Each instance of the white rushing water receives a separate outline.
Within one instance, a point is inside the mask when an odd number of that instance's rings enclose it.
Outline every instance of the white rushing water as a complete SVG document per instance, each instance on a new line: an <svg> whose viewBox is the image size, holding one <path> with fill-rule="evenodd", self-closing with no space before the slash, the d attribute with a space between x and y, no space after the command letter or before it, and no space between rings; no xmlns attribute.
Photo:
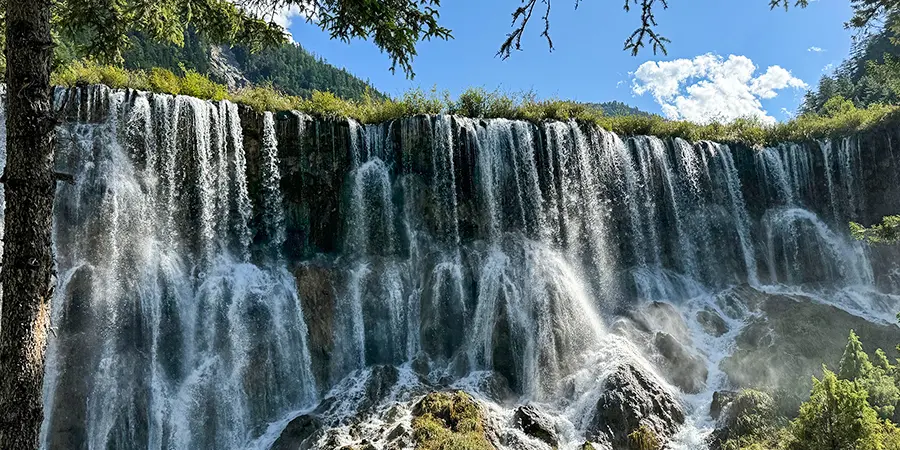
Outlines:
<svg viewBox="0 0 900 450"><path fill-rule="evenodd" d="M815 149L788 144L746 155L728 145L651 137L624 137L573 122L530 123L500 119L480 120L445 116L408 118L375 125L318 121L302 115L260 115L257 134L247 133L236 104L92 87L56 91L70 118L59 130L58 170L74 175L75 183L58 185L53 233L59 279L51 318L57 333L48 350L42 442L49 449L268 449L294 417L315 411L332 430L317 441L322 449L368 441L382 449L393 426L410 423L413 402L429 390L451 387L474 392L502 433L538 449L547 447L509 425L515 404L533 403L552 416L565 448L577 448L589 438L604 380L623 364L634 364L686 406L688 417L671 448L699 448L714 425L707 412L713 391L731 387L720 365L754 313L735 299L743 293L801 295L874 321L889 322L900 298L879 283L880 270L869 249L849 239L841 224L864 214L865 178L859 140L825 141ZM679 388L641 334L624 325L659 301L670 304L675 315L652 325L675 336L707 370L696 390ZM727 330L715 336L697 319L705 314L719 316ZM328 170L334 170L334 207L311 209L329 202ZM336 237L334 247L317 246L321 234ZM502 385L513 398L499 398L495 391Z"/></svg>

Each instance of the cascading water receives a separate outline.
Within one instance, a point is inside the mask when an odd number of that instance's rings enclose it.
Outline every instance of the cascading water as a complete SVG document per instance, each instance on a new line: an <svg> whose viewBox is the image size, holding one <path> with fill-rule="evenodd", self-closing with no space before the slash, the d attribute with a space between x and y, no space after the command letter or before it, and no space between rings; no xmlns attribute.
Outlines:
<svg viewBox="0 0 900 450"><path fill-rule="evenodd" d="M739 291L803 293L873 320L889 320L900 301L878 281L887 268L841 229L843 221L865 217L868 185L861 144L857 138L755 150L709 142L619 136L585 124L421 116L374 124L313 119L301 114L252 114L233 104L93 87L57 91L68 119L59 129L58 171L74 174L75 183L58 186L54 228L58 282L52 319L56 334L47 353L45 448L200 449L269 448L292 417L314 410L340 433L316 444L323 449L357 442L363 428L381 448L386 424L361 413L367 402L408 402L424 388L455 386L478 392L497 377L518 403L533 402L555 415L565 449L587 440L604 379L627 361L651 373L661 359L645 349L640 333L623 332L617 318L639 315L653 301L666 301L685 317L686 331L661 328L692 347L707 370L697 388L659 382L673 392L681 387L692 419L673 444L695 449L708 425L706 410L712 391L729 385L719 366L745 323L723 299ZM698 317L721 316L727 332L709 336ZM385 377L394 380L378 401L367 385ZM485 402L503 419L510 411L485 392Z"/></svg>
<svg viewBox="0 0 900 450"><path fill-rule="evenodd" d="M69 123L59 129L58 170L74 174L75 184L59 186L54 227L59 283L51 321L64 339L54 340L48 352L46 392L48 407L43 431L45 445L49 448L240 448L295 405L311 403L318 395L311 375L304 320L291 274L275 263L251 264L248 259L250 205L244 169L245 159L236 105L225 102L215 104L185 97L152 96L90 88L86 95L108 99L108 114L98 121ZM279 235L281 205L267 198L262 227L270 237ZM278 193L277 160L273 162L262 184ZM87 93L74 89L61 95L81 96ZM89 101L83 106L90 110L99 107Z"/></svg>

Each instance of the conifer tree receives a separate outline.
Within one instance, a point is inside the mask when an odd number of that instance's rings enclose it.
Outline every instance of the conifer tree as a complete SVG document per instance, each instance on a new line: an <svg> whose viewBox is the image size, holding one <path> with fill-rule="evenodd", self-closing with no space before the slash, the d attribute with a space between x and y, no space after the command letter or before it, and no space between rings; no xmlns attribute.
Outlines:
<svg viewBox="0 0 900 450"><path fill-rule="evenodd" d="M879 422L876 412L867 403L867 392L854 382L840 379L831 371L824 369L823 380L813 379L813 388L809 400L801 405L799 415L792 424L792 433L793 439L789 446L789 450L880 450L884 448L885 437L883 424Z"/></svg>
<svg viewBox="0 0 900 450"><path fill-rule="evenodd" d="M873 367L867 355L864 351L860 340L852 329L839 366L838 377L842 380L852 380L864 378L871 373Z"/></svg>

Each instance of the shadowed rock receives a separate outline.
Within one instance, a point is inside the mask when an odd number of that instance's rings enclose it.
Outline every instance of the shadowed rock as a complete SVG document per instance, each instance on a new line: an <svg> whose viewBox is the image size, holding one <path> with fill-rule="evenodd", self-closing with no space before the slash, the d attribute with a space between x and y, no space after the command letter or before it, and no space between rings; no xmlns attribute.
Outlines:
<svg viewBox="0 0 900 450"><path fill-rule="evenodd" d="M671 437L680 425L684 423L684 410L671 393L653 379L650 375L630 363L619 367L617 371L608 377L604 384L604 391L597 403L594 421L591 431L598 440L607 441L615 448L627 448L629 441L628 436L642 426L653 432L663 441Z"/></svg>
<svg viewBox="0 0 900 450"><path fill-rule="evenodd" d="M523 431L528 435L540 440L555 448L559 444L559 439L554 425L551 420L533 405L524 405L516 409L513 419L515 426Z"/></svg>

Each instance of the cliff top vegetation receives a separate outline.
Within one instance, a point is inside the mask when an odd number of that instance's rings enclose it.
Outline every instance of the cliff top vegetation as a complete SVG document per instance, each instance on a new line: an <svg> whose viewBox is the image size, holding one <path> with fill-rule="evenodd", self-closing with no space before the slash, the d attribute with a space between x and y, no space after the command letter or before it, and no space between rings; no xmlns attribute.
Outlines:
<svg viewBox="0 0 900 450"><path fill-rule="evenodd" d="M838 95L834 97L817 112L808 112L783 123L767 124L755 119L739 119L729 123L696 124L691 122L668 120L659 116L642 114L610 116L589 105L560 99L539 99L532 93L511 94L477 88L469 89L454 99L447 92L412 90L397 98L388 98L375 93L363 95L361 99L342 99L327 91L312 91L308 97L287 95L269 85L259 85L232 90L191 69L183 69L179 75L167 69L133 70L83 61L75 61L57 70L53 77L53 83L63 86L102 84L119 89L133 89L166 94L191 96L214 101L226 99L259 111L279 111L296 110L316 117L331 118L351 118L362 123L376 123L419 114L449 114L475 118L501 118L539 122L550 120L566 121L573 120L598 126L623 136L644 135L681 138L693 142L704 140L760 146L846 135L896 123L900 117L900 106L874 103L862 108Z"/></svg>

